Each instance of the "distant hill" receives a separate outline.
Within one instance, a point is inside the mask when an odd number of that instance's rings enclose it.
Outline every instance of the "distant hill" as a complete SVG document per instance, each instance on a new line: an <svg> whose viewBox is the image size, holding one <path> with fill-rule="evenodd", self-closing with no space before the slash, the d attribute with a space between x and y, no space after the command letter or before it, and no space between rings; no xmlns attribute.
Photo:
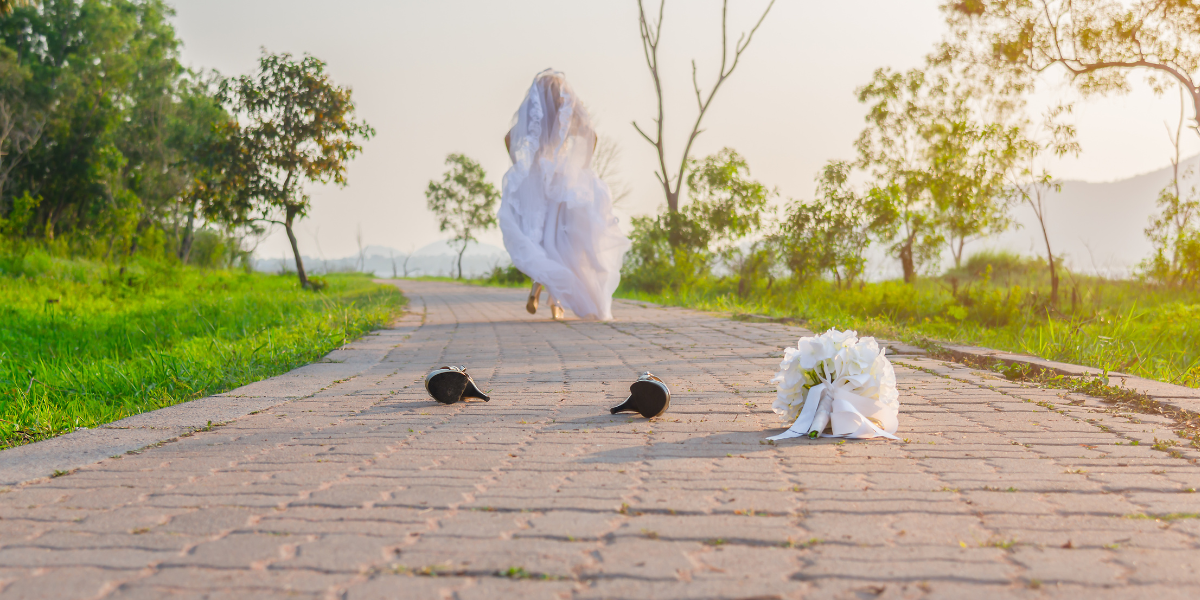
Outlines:
<svg viewBox="0 0 1200 600"><path fill-rule="evenodd" d="M432 243L412 252L411 256L404 252L385 246L372 245L364 248L365 264L362 270L373 273L380 277L404 276L406 272L411 276L423 275L452 276L457 272L457 249L445 240ZM464 276L471 277L481 276L491 271L496 265L505 266L510 263L508 254L501 248L488 244L472 242L463 257ZM313 274L359 270L360 257L352 256L326 260L303 255L305 267ZM254 269L266 272L278 272L284 269L295 270L290 254L283 258L259 258L254 261Z"/></svg>

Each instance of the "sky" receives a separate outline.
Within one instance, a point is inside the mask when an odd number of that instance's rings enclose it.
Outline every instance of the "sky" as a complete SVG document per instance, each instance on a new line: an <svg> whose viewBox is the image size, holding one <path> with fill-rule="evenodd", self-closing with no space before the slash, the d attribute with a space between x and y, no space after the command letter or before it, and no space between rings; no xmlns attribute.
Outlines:
<svg viewBox="0 0 1200 600"><path fill-rule="evenodd" d="M509 163L502 140L534 74L549 67L562 71L598 122L598 130L621 148L617 174L633 191L616 210L627 228L629 216L654 212L664 203L662 191L653 174L658 161L652 147L633 130L632 120L648 128L655 113L655 94L639 40L637 3L633 0L345 0L334 4L312 0L173 0L184 64L195 69L214 69L227 76L252 73L262 50L311 54L325 61L336 84L351 87L359 115L378 131L349 167L347 187L312 187L313 209L297 228L302 254L332 258L356 254L358 242L409 251L446 237L425 207L427 182L442 176L446 154L461 152L479 161L497 187ZM869 81L875 68L916 68L946 30L935 0L777 0L734 73L718 92L691 155L700 157L730 146L747 158L753 177L779 190L781 198L811 199L815 175L827 160L853 158L853 141L863 127L865 110L854 98L854 89ZM1164 166L1172 152L1163 123L1179 118L1178 96L1155 97L1136 75L1130 95L1080 100L1052 74L1033 103L1077 100L1075 118L1084 154L1052 165L1057 178L1097 182L1119 180ZM715 80L720 59L720 0L672 0L666 5L660 52L666 98L667 159L677 165L697 110L691 86L691 60L695 59L700 85L706 92ZM751 27L768 0L730 0L728 21L731 41ZM256 254L264 259L280 256L289 251L282 231L274 231L259 243ZM1200 152L1200 136L1185 133L1185 154ZM485 242L502 245L498 231L480 237Z"/></svg>

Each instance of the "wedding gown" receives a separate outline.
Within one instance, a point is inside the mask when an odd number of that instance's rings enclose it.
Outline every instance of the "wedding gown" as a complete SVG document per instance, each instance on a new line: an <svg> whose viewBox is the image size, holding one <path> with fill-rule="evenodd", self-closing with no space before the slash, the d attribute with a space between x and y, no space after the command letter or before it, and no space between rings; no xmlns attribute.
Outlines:
<svg viewBox="0 0 1200 600"><path fill-rule="evenodd" d="M514 266L547 289L551 297L583 319L611 320L612 294L618 286L623 256L631 244L618 228L609 189L590 167L597 138L586 109L560 73L548 69L537 75L516 115L508 136L512 165L503 178L502 199L498 217L504 243Z"/></svg>

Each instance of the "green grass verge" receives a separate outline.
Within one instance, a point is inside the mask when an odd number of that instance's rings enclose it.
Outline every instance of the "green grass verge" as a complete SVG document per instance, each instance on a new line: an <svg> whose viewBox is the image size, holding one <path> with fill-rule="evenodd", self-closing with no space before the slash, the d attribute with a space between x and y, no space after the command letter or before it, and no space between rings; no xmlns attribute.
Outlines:
<svg viewBox="0 0 1200 600"><path fill-rule="evenodd" d="M975 345L1027 354L1194 387L1200 386L1200 293L1158 289L1132 281L1095 280L1084 282L1073 309L1067 300L1059 311L1046 311L1018 287L981 288L966 305L941 282L925 280L911 286L897 281L873 283L844 290L824 280L796 286L783 282L739 296L736 284L713 279L680 289L651 293L625 289L618 291L619 297L728 313L745 313L801 319L812 330L855 329L861 334L894 339L920 345L935 342Z"/></svg>
<svg viewBox="0 0 1200 600"><path fill-rule="evenodd" d="M367 275L335 274L325 277L328 287L318 293L300 290L294 277L140 263L121 269L103 264L36 257L36 269L26 268L23 276L0 276L0 448L27 443L85 427L90 428L142 412L217 393L281 373L310 362L366 332L389 323L405 300L395 287L376 284Z"/></svg>

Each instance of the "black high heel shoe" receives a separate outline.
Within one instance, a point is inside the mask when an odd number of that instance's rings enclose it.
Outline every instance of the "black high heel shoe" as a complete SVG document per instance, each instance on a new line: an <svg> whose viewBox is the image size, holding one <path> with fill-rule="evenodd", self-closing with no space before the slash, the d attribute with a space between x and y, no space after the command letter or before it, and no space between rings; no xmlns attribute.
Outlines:
<svg viewBox="0 0 1200 600"><path fill-rule="evenodd" d="M611 414L616 414L622 412L636 412L647 418L653 418L665 413L669 407L671 395L668 387L660 378L647 371L640 376L630 387L630 395L624 403L610 409Z"/></svg>
<svg viewBox="0 0 1200 600"><path fill-rule="evenodd" d="M425 387L430 396L438 402L445 404L452 404L470 398L477 398L486 402L490 400L489 396L480 391L473 380L467 372L465 366L444 366L430 372L425 379Z"/></svg>

